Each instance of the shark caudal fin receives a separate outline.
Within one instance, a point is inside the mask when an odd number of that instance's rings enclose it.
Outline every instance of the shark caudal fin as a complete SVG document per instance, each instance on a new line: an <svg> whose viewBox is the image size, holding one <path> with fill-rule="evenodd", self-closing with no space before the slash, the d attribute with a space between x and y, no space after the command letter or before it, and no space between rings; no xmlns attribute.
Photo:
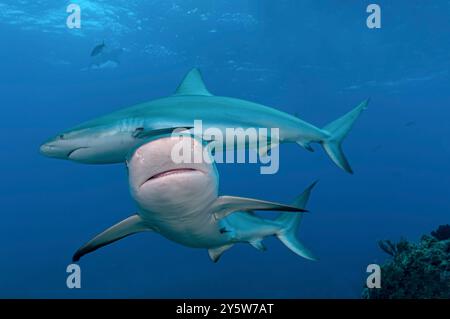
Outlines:
<svg viewBox="0 0 450 319"><path fill-rule="evenodd" d="M367 107L369 100L367 99L351 111L343 116L324 127L323 130L330 135L330 137L320 142L326 152L335 164L347 172L353 174L352 169L342 150L341 145L344 139L347 135L362 112Z"/></svg>
<svg viewBox="0 0 450 319"><path fill-rule="evenodd" d="M276 220L278 222L283 226L281 231L278 233L276 235L281 242L292 251L296 254L307 259L312 260L316 260L313 254L300 242L296 236L297 231L299 227L301 220L303 214L281 213ZM292 204L292 206L304 208L309 200L310 194L312 190L317 183L317 180L307 188L302 194L298 196Z"/></svg>

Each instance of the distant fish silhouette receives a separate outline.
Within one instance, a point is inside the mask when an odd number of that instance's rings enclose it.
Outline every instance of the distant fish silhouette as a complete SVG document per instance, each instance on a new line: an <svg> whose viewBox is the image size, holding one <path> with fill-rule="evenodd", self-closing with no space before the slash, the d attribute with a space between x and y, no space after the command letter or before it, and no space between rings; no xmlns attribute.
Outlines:
<svg viewBox="0 0 450 319"><path fill-rule="evenodd" d="M93 57L99 55L103 50L106 45L105 46L104 40L103 42L95 47L94 48L91 53L91 57Z"/></svg>
<svg viewBox="0 0 450 319"><path fill-rule="evenodd" d="M88 68L93 69L115 68L116 67L121 64L120 63L120 57L123 53L123 49L121 48L114 48L110 46L104 48L101 53L96 56L91 56L90 59L90 63Z"/></svg>

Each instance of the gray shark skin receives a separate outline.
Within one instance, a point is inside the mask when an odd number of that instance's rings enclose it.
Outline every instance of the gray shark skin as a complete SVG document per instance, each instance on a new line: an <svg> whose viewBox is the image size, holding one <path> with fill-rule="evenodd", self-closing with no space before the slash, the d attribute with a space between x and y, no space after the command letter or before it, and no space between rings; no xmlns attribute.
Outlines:
<svg viewBox="0 0 450 319"><path fill-rule="evenodd" d="M314 184L309 187L290 205L286 205L254 199L229 196L218 196L219 177L214 163L205 161L198 163L175 163L171 157L172 147L182 139L187 139L194 151L203 154L204 144L200 139L189 136L170 136L166 135L149 141L140 146L133 152L127 162L130 192L138 207L137 213L106 230L87 243L74 254L73 260L78 261L83 256L102 247L132 234L148 231L156 232L165 237L184 246L207 249L211 259L216 262L225 251L237 243L248 243L260 250L265 250L262 240L266 237L275 235L291 250L298 255L311 260L315 259L309 250L295 237L303 212ZM260 217L253 212L257 210L286 211L273 220Z"/></svg>
<svg viewBox="0 0 450 319"><path fill-rule="evenodd" d="M129 151L144 139L161 133L171 131L178 128L191 128L196 120L202 120L204 130L211 128L219 128L225 137L225 128L267 128L279 128L280 142L292 142L297 143L306 149L312 151L311 143L319 143L334 162L341 168L352 174L352 170L341 148L342 142L361 113L367 106L368 100L364 101L350 112L321 129L298 118L273 108L252 102L228 97L213 96L206 88L198 70L193 68L186 76L174 95L119 110L81 124L71 129L58 134L40 146L40 152L45 156L91 164L104 164L124 162Z"/></svg>

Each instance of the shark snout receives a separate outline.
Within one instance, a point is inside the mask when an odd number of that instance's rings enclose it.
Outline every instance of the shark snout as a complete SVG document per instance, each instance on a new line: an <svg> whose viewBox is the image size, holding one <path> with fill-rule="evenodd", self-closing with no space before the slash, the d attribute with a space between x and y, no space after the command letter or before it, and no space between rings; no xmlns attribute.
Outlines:
<svg viewBox="0 0 450 319"><path fill-rule="evenodd" d="M39 151L42 155L48 156L53 152L51 151L55 149L54 148L51 144L45 143L40 146Z"/></svg>
<svg viewBox="0 0 450 319"><path fill-rule="evenodd" d="M39 150L42 155L49 157L61 157L62 153L60 149L56 146L50 143L45 143L40 146Z"/></svg>
<svg viewBox="0 0 450 319"><path fill-rule="evenodd" d="M40 146L39 150L42 155L49 157L66 159L72 150L74 148L68 147L64 147L64 145L61 145L56 142L52 141L51 141L44 143Z"/></svg>

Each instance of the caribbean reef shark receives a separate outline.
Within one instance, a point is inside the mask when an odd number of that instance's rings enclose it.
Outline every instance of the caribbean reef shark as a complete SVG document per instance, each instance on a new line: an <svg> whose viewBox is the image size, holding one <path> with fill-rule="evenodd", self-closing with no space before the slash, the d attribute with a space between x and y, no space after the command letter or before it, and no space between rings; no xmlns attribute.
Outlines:
<svg viewBox="0 0 450 319"><path fill-rule="evenodd" d="M367 106L368 100L364 101L350 112L321 129L296 117L270 107L248 101L227 97L214 96L207 89L198 70L194 69L187 74L174 95L119 110L81 124L57 135L45 143L40 148L41 153L50 157L72 160L78 162L94 164L102 164L124 162L127 155L132 148L146 138L181 128L192 128L195 120L202 120L203 128L217 128L223 131L224 137L226 128L241 128L245 130L249 128L264 129L279 128L279 142L293 142L297 143L309 151L313 151L312 143L320 143L332 160L341 168L352 174L352 170L341 148L342 142L361 113Z"/></svg>
<svg viewBox="0 0 450 319"><path fill-rule="evenodd" d="M248 243L260 250L266 250L262 242L265 237L275 235L293 252L305 258L313 260L313 256L295 236L302 216L303 208L306 204L314 184L309 187L294 202L291 206L255 199L227 196L218 196L219 176L214 162L207 160L200 163L185 162L177 163L173 161L172 150L181 139L188 140L194 153L204 154L204 141L190 136L166 136L151 139L137 148L127 160L130 192L138 207L137 213L102 232L78 250L72 258L77 262L83 255L130 235L141 232L150 231L156 232L173 241L188 247L208 249L209 256L216 263L222 253L237 243ZM253 211L258 210L287 211L274 220L260 217ZM213 159L209 151L209 159Z"/></svg>

